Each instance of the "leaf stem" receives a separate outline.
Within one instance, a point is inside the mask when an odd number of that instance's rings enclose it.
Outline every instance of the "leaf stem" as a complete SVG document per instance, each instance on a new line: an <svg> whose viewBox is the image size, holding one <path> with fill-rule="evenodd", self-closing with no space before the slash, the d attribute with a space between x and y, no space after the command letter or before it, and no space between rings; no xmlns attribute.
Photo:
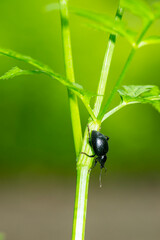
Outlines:
<svg viewBox="0 0 160 240"><path fill-rule="evenodd" d="M148 21L140 35L134 48L132 48L132 49L125 64L123 69L120 75L118 80L115 85L112 91L106 104L103 109L100 113L98 117L98 120L101 121L104 115L107 111L110 104L114 96L123 80L126 73L135 54L137 48L142 39L148 30L151 25L153 21L154 20L149 20L151 21Z"/></svg>
<svg viewBox="0 0 160 240"><path fill-rule="evenodd" d="M115 113L127 105L125 104L127 103L123 102L121 103L117 106L105 114L102 120L102 122Z"/></svg>
<svg viewBox="0 0 160 240"><path fill-rule="evenodd" d="M94 108L94 112L95 116L98 116L102 103L103 99L108 78L111 62L112 59L115 46L116 38L117 36L113 34L110 34L109 40L108 42L106 51L104 59L102 68L101 73L98 89L97 94L98 96L97 96ZM123 9L120 7L118 7L115 18L115 21L120 21L122 17L123 13ZM100 94L102 96L99 96Z"/></svg>
<svg viewBox="0 0 160 240"><path fill-rule="evenodd" d="M97 119L89 103L89 99L84 97L85 98L82 98L83 103L84 103L87 110L91 117L93 121L97 121Z"/></svg>
<svg viewBox="0 0 160 240"><path fill-rule="evenodd" d="M61 25L62 33L62 39L63 47L66 76L69 81L74 82L75 82L74 72L72 56L71 41L69 25L69 21L68 4L68 0L59 0L60 4ZM70 108L71 117L73 132L74 141L75 147L76 155L77 157L79 153L81 148L82 138L82 134L80 118L80 117L77 98L75 94L70 90L68 88L68 93Z"/></svg>
<svg viewBox="0 0 160 240"><path fill-rule="evenodd" d="M131 102L126 102L128 103L124 102L120 103L120 104L105 114L102 120L102 122L115 113L121 109L128 105L139 103L138 101L135 101Z"/></svg>

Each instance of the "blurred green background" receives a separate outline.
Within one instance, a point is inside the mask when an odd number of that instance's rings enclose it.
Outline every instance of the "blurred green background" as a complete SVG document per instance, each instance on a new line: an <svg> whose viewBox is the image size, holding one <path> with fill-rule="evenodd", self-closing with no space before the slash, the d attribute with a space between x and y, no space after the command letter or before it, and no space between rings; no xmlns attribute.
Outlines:
<svg viewBox="0 0 160 240"><path fill-rule="evenodd" d="M5 176L29 174L73 174L75 171L75 158L68 101L66 88L57 82L43 75L41 76L33 76L19 77L6 81L0 81L0 110L1 114L0 123L0 176ZM102 126L102 132L110 137L110 150L108 156L108 168L109 174L126 174L131 173L146 174L154 174L159 175L160 171L160 154L159 150L160 144L159 138L160 134L160 115L149 105L138 105L127 107L109 118ZM43 0L38 1L1 0L0 5L1 12L0 17L0 27L1 31L0 46L3 48L8 48L33 57L52 67L54 71L64 75L64 66L62 48L59 11L49 12L45 12L45 6L52 2ZM73 50L73 56L76 80L87 89L96 92L108 36L106 33L95 30L86 26L84 19L71 15L70 19ZM123 84L151 84L160 85L160 73L159 69L160 59L160 45L146 47L138 50L124 80ZM121 71L130 50L130 46L125 39L119 38L117 42L109 77L109 82L106 96L111 90ZM114 16L118 1L108 1L104 0L96 1L87 0L89 1L70 0L70 5L105 13ZM0 55L0 61L1 65L0 70L1 75L14 66L33 69L32 67L18 61ZM128 13L124 13L124 18L132 29L139 31L141 28L141 22L139 18L135 17ZM83 128L87 122L88 114L80 101L80 109ZM160 21L157 21L151 28L148 34L160 34ZM113 107L119 102L118 95L113 103Z"/></svg>
<svg viewBox="0 0 160 240"><path fill-rule="evenodd" d="M70 239L71 235L75 187L76 165L68 101L66 88L59 83L45 76L32 76L18 77L10 80L0 81L0 221L0 232L5 232L8 240L15 240ZM87 224L87 239L106 239L107 235L109 240L121 239L141 240L160 239L159 225L160 171L160 114L149 105L136 105L127 107L109 118L102 126L102 132L110 137L107 167L108 171L106 176L102 176L103 187L100 191L98 179L99 169L98 166L91 175ZM53 1L39 0L0 0L0 7L1 11L0 18L0 47L14 50L37 59L49 65L56 72L64 75L64 67L60 23L60 17L58 11L52 12L45 12L45 6ZM71 14L70 19L73 53L76 81L86 89L96 91L108 38L108 34L87 27L84 20ZM138 50L124 80L124 84L154 84L160 86L160 45L145 47ZM130 51L130 46L125 39L118 38L110 71L108 87L106 93L106 99L119 75ZM86 9L108 14L113 17L118 4L118 0L87 0L70 0L69 4ZM18 66L25 69L33 69L29 65L0 55L0 76L14 66ZM140 19L126 12L123 18L133 30L140 31L142 26ZM79 101L83 131L87 122L88 116L83 104ZM148 35L160 35L160 19L149 30ZM120 100L118 95L112 104L113 108Z"/></svg>

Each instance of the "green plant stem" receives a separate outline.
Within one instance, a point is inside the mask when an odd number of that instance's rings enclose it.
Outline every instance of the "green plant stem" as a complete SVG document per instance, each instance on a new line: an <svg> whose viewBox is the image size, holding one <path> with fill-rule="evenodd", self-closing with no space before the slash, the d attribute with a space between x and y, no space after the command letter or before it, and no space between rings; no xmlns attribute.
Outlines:
<svg viewBox="0 0 160 240"><path fill-rule="evenodd" d="M116 41L116 35L111 34L109 38L105 55L101 72L101 74L98 88L97 95L98 95L95 102L94 111L95 116L98 116L102 103L104 95L107 82L110 68L111 62L113 55L114 50ZM123 9L120 7L118 7L115 18L115 21L120 21L122 17L123 13Z"/></svg>
<svg viewBox="0 0 160 240"><path fill-rule="evenodd" d="M86 213L87 211L88 189L90 173L88 172L92 165L93 159L94 158L90 158L83 154L80 154L77 163L77 176L76 189L75 206L74 210L73 227L72 240L84 240L85 234ZM86 128L84 136L83 146L82 147L82 151L88 154L93 154L93 153L88 142L88 129ZM100 126L100 123L96 122L90 122L89 126L90 130L99 130Z"/></svg>
<svg viewBox="0 0 160 240"><path fill-rule="evenodd" d="M114 87L108 100L106 105L104 106L103 110L98 117L99 120L101 120L106 112L107 112L109 106L112 100L120 85L123 79L130 64L132 60L135 53L135 49L132 49L127 60L125 65L123 69L117 82L116 83L115 87Z"/></svg>
<svg viewBox="0 0 160 240"><path fill-rule="evenodd" d="M127 60L121 73L118 80L115 85L106 104L103 109L100 113L98 117L98 119L100 122L107 111L110 104L114 96L123 80L126 73L135 54L136 50L137 49L139 44L146 33L151 25L153 21L154 20L149 20L151 21L148 21L140 35L134 48L132 48L132 49Z"/></svg>
<svg viewBox="0 0 160 240"><path fill-rule="evenodd" d="M73 229L72 240L84 240L85 232L86 217L87 207L88 192L89 178L90 174L88 172L92 165L93 159L88 157L84 154L80 154L77 163L77 181L76 190L75 207L74 212ZM98 95L104 95L106 85L110 67L112 57L116 40L116 36L112 34L111 34L109 38L109 41L107 47L106 53L104 59L98 90ZM88 142L88 128L86 127L84 135L82 150L82 152L84 152L88 154L89 155L93 154L93 153L90 146ZM103 96L97 96L95 104L94 111L95 116L97 116L101 107L101 105L103 100ZM90 130L99 130L101 123L102 122L97 121L95 117L90 114L92 117L93 121L89 123L89 126ZM116 21L120 20L122 16L123 10L119 7L117 11L115 21Z"/></svg>
<svg viewBox="0 0 160 240"><path fill-rule="evenodd" d="M75 82L74 73L73 63L72 56L71 41L69 25L69 21L68 4L68 0L60 0L60 8L61 20L62 38L64 55L65 65L66 76L69 81L74 82ZM74 141L75 147L76 155L77 157L79 153L81 148L82 138L82 134L80 118L80 117L77 98L75 94L71 91L68 88L68 93L70 108L71 117L73 132Z"/></svg>
<svg viewBox="0 0 160 240"><path fill-rule="evenodd" d="M90 101L86 98L84 96L83 100L82 100L85 105L86 108L93 121L97 121L97 119L90 105Z"/></svg>
<svg viewBox="0 0 160 240"><path fill-rule="evenodd" d="M88 172L89 168L87 167L81 167L77 169L77 182L76 186L75 211L76 209L73 222L73 231L72 238L73 240L77 240L84 239L84 235L85 233L84 229L85 227L84 225L86 217L86 212L87 204L88 192L89 176Z"/></svg>
<svg viewBox="0 0 160 240"><path fill-rule="evenodd" d="M123 102L117 106L105 114L102 120L102 122L115 113L121 109L126 106L126 103Z"/></svg>
<svg viewBox="0 0 160 240"><path fill-rule="evenodd" d="M133 104L140 103L135 101L134 101L132 102L127 102L129 103L123 102L121 103L117 106L105 114L102 120L102 122L115 113L121 109L128 105Z"/></svg>
<svg viewBox="0 0 160 240"><path fill-rule="evenodd" d="M75 206L73 224L73 231L72 238L73 240L84 239L86 216L87 202L88 194L88 190L89 176L88 171L92 163L84 160L88 157L84 155L85 156L80 155L77 165L77 182L76 191ZM60 7L61 19L62 31L63 47L64 51L65 65L67 79L74 82L74 76L72 56L70 35L68 17L68 9L66 0L60 0ZM76 153L77 157L80 151L82 137L80 120L79 113L76 96L70 91L68 90L69 97L70 103L71 115L72 123L74 138ZM90 107L87 102L87 108L92 118L96 120L94 115ZM84 145L86 148L88 136L85 132ZM83 160L85 163L83 165Z"/></svg>

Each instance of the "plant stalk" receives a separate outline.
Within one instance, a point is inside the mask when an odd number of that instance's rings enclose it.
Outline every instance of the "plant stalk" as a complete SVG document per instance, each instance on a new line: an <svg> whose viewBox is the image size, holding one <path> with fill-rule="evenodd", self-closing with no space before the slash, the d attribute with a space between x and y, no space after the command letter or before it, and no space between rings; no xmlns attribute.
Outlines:
<svg viewBox="0 0 160 240"><path fill-rule="evenodd" d="M123 69L119 77L119 78L114 87L106 104L103 109L100 113L98 117L98 120L101 121L104 115L105 115L112 100L119 87L122 82L130 64L135 54L136 50L137 49L139 44L146 33L151 25L153 21L154 20L149 20L151 21L148 21L140 35L136 43L134 48L132 48L132 49L125 64Z"/></svg>
<svg viewBox="0 0 160 240"><path fill-rule="evenodd" d="M73 227L72 240L80 240L84 239L85 231L86 212L87 206L88 191L89 179L89 175L88 173L89 169L86 165L86 167L79 167L77 170L77 180L76 189L75 208L75 213L73 221Z"/></svg>
<svg viewBox="0 0 160 240"><path fill-rule="evenodd" d="M83 154L80 154L79 157L77 164L77 175L76 190L75 205L74 212L73 225L72 240L84 240L85 236L85 231L86 217L87 207L88 193L89 179L90 175L89 170L92 166L93 158L90 158ZM84 136L83 146L82 147L82 151L90 155L93 154L93 153L88 142L88 129L86 128ZM90 130L99 130L100 127L100 123L96 122L91 122L89 125Z"/></svg>
<svg viewBox="0 0 160 240"><path fill-rule="evenodd" d="M74 214L73 227L72 240L84 240L85 234L86 215L87 209L88 189L90 172L89 174L88 172L91 167L93 162L93 158L90 158L83 154L80 154L77 163L77 177L76 192L75 205ZM115 44L116 40L116 35L111 34L109 38L109 43L108 41L107 49L105 55L99 84L97 93L99 94L97 95L104 95L106 85L108 77L111 62L113 54ZM93 153L91 148L88 142L88 128L86 127L83 140L82 151L83 152L87 153L88 155L92 155ZM97 116L101 107L102 102L103 100L103 96L97 96L95 104L94 111L95 116ZM101 122L92 117L95 120L91 122L89 118L89 128L92 132L92 130L97 130L97 132L100 128ZM119 21L122 17L123 11L123 9L119 7L116 14L115 21Z"/></svg>
<svg viewBox="0 0 160 240"><path fill-rule="evenodd" d="M69 22L68 4L68 0L59 0L60 4L61 27L62 35L63 50L64 54L64 59L66 75L67 79L72 82L75 82L74 71L72 56L71 39L70 35ZM72 91L68 89L68 93L70 108L71 119L73 131L73 135L75 147L76 155L77 157L79 153L81 148L82 140L82 134L80 118L77 97Z"/></svg>
<svg viewBox="0 0 160 240"><path fill-rule="evenodd" d="M110 34L109 40L108 42L106 51L104 59L102 68L101 73L98 89L97 94L98 95L95 102L94 111L95 116L97 117L99 113L101 107L105 92L105 90L108 78L111 62L113 55L114 50L117 36L113 34ZM122 8L119 6L116 13L115 20L116 21L120 21L122 18L123 12L123 8Z"/></svg>

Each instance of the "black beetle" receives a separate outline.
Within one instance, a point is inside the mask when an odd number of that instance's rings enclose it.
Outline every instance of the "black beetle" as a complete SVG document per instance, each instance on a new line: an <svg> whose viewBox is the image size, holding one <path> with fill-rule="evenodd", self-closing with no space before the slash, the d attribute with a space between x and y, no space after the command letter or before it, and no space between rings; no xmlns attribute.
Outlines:
<svg viewBox="0 0 160 240"><path fill-rule="evenodd" d="M106 172L106 170L105 166L104 166L107 159L107 157L106 155L108 151L109 147L108 148L108 143L109 137L105 136L101 133L98 131L92 130L91 134L90 132L89 125L88 127L89 139L89 143L90 145L93 149L95 154L93 155L89 155L83 152L80 153L87 155L89 157L93 157L98 156L94 159L95 161L95 162L93 166L89 171L90 172L96 165L98 161L100 164L101 171L100 174L100 188L101 186L101 176L102 170L104 167Z"/></svg>

